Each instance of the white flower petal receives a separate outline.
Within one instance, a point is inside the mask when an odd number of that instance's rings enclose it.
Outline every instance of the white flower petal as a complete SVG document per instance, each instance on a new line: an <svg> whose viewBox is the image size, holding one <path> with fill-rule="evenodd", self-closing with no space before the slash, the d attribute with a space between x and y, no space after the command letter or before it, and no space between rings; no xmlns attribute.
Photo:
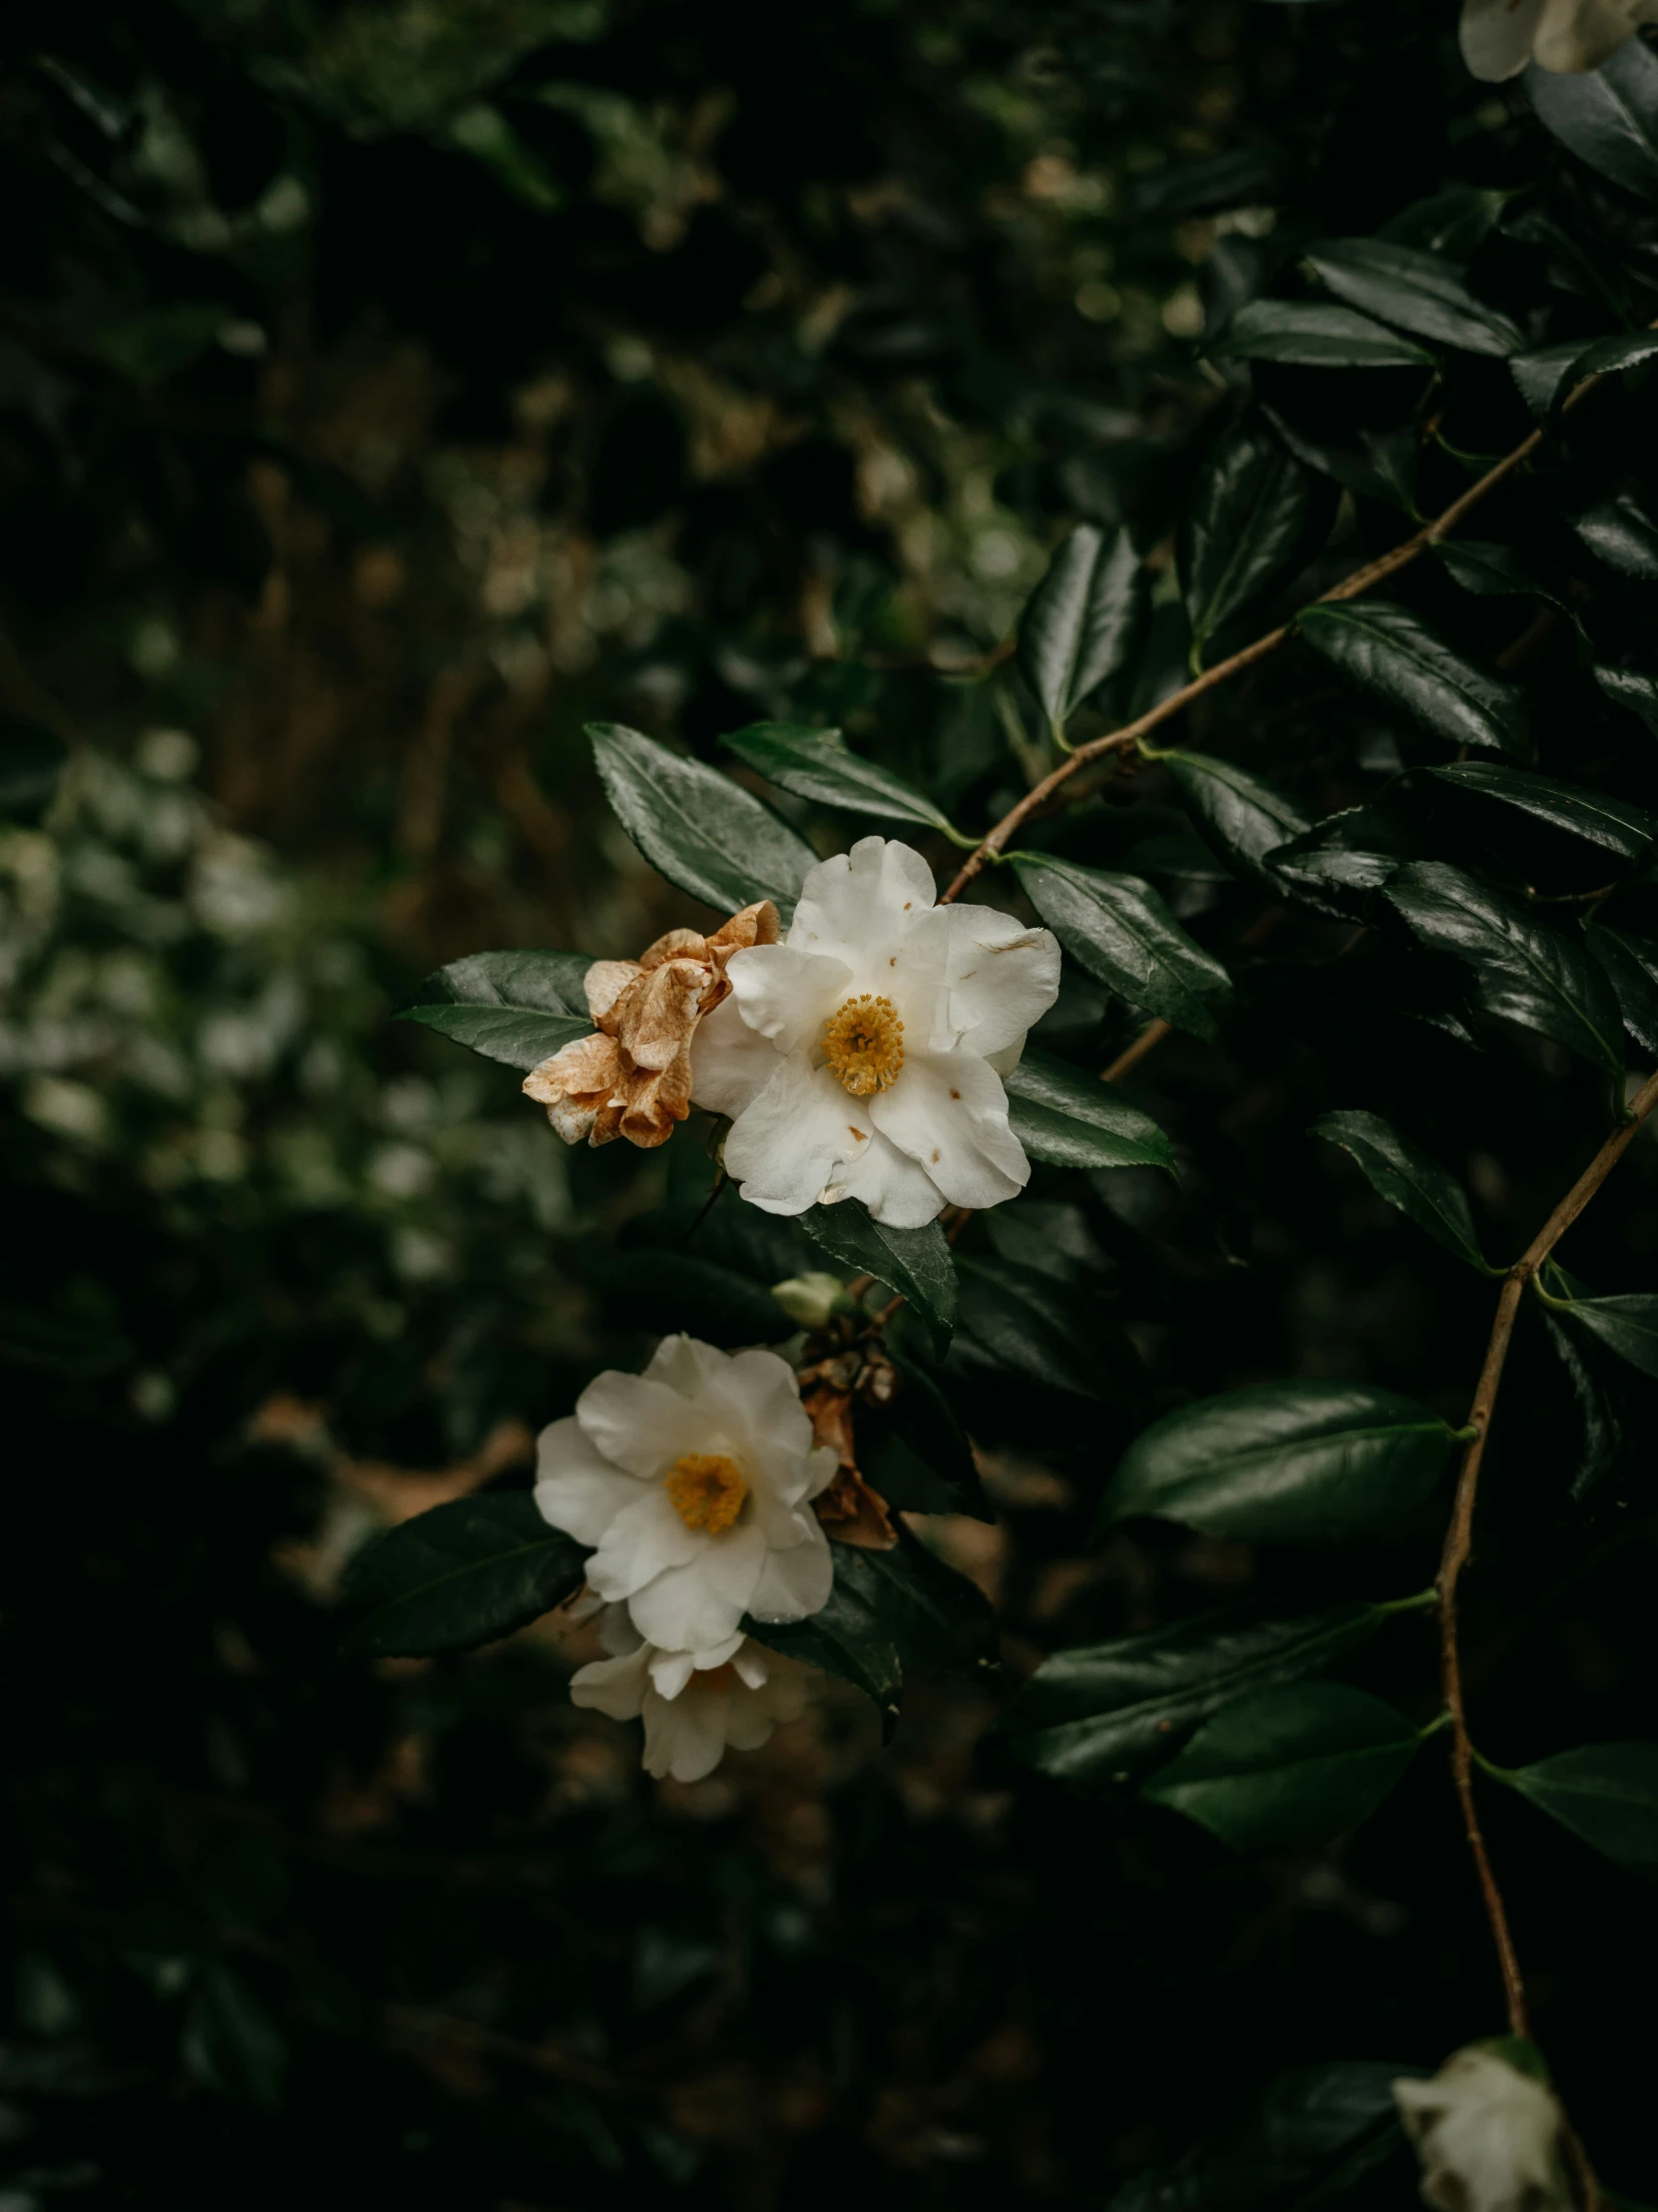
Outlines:
<svg viewBox="0 0 1658 2212"><path fill-rule="evenodd" d="M807 1618L827 1604L833 1581L833 1563L829 1543L814 1516L811 1536L791 1549L770 1549L765 1555L762 1570L746 1601L745 1609L756 1619L768 1622L785 1622Z"/></svg>
<svg viewBox="0 0 1658 2212"><path fill-rule="evenodd" d="M931 871L918 852L898 842L871 836L857 841L848 854L836 855L808 871L789 931L788 946L841 959L860 981L860 988L872 988L866 977L877 962L896 950L911 921L932 910L938 894Z"/></svg>
<svg viewBox="0 0 1658 2212"><path fill-rule="evenodd" d="M856 1160L845 1163L819 1194L824 1204L857 1198L865 1204L874 1220L899 1228L921 1227L935 1219L947 1202L943 1192L924 1168L878 1129L872 1142Z"/></svg>
<svg viewBox="0 0 1658 2212"><path fill-rule="evenodd" d="M620 1721L639 1716L649 1686L646 1665L649 1647L641 1644L633 1652L589 1663L572 1675L569 1687L572 1704L594 1709Z"/></svg>
<svg viewBox="0 0 1658 2212"><path fill-rule="evenodd" d="M637 1477L657 1477L683 1455L710 1449L703 1439L707 1428L706 1417L682 1395L659 1380L608 1370L588 1385L577 1402L576 1417L588 1438L607 1459Z"/></svg>
<svg viewBox="0 0 1658 2212"><path fill-rule="evenodd" d="M598 1545L613 1520L638 1497L638 1481L600 1454L575 1417L568 1417L544 1428L538 1441L536 1503L545 1520L583 1544Z"/></svg>
<svg viewBox="0 0 1658 2212"><path fill-rule="evenodd" d="M690 1691L670 1701L647 1689L643 1703L645 1772L658 1779L669 1777L684 1784L704 1778L719 1762L727 1741L726 1723L731 1692L723 1687Z"/></svg>
<svg viewBox="0 0 1658 2212"><path fill-rule="evenodd" d="M742 1020L785 1054L814 1043L828 1019L852 988L852 972L843 961L787 945L775 944L742 950L732 956L726 970Z"/></svg>
<svg viewBox="0 0 1658 2212"><path fill-rule="evenodd" d="M691 1096L694 1104L705 1110L735 1117L761 1093L776 1071L779 1056L772 1042L746 1025L735 997L727 998L697 1025L691 1045Z"/></svg>
<svg viewBox="0 0 1658 2212"><path fill-rule="evenodd" d="M1030 1162L1009 1124L1006 1095L1000 1080L984 1061L962 1049L948 1055L918 1057L907 1063L898 1084L874 1101L874 1117L881 1132L919 1162L951 1203L976 1208L991 1206L1017 1194L1030 1178Z"/></svg>
<svg viewBox="0 0 1658 2212"><path fill-rule="evenodd" d="M742 1187L742 1197L767 1211L795 1215L810 1206L842 1161L855 1158L869 1143L873 1127L866 1102L852 1098L826 1069L813 1070L803 1054L781 1060L769 1085L736 1119L725 1140L725 1169Z"/></svg>
<svg viewBox="0 0 1658 2212"><path fill-rule="evenodd" d="M769 1662L772 1656L767 1647L750 1637L744 1637L730 1662L739 1679L748 1689L762 1689L766 1683L771 1670Z"/></svg>
<svg viewBox="0 0 1658 2212"><path fill-rule="evenodd" d="M1496 83L1521 73L1531 56L1533 41L1544 12L1545 0L1463 0L1458 33L1462 58L1473 77Z"/></svg>
<svg viewBox="0 0 1658 2212"><path fill-rule="evenodd" d="M730 1637L739 1627L769 1555L764 1535L752 1522L744 1521L715 1539L705 1540L693 1560L669 1568L629 1595L629 1608L636 1626L647 1640L666 1649L702 1651Z"/></svg>
<svg viewBox="0 0 1658 2212"><path fill-rule="evenodd" d="M679 1332L663 1338L642 1373L644 1379L664 1385L686 1400L695 1401L711 1388L717 1389L722 1373L729 1363L727 1355L716 1348Z"/></svg>
<svg viewBox="0 0 1658 2212"><path fill-rule="evenodd" d="M983 1059L1023 1043L1026 1034L1055 1002L1059 986L1060 952L1056 939L1046 929L1031 927L985 906L957 906L947 910L950 935L945 1002L931 1034L934 1050L946 1051L959 1042Z"/></svg>
<svg viewBox="0 0 1658 2212"><path fill-rule="evenodd" d="M669 1700L679 1695L695 1672L712 1670L733 1659L747 1640L739 1630L705 1651L663 1651L651 1646L648 1670L651 1683L660 1696Z"/></svg>
<svg viewBox="0 0 1658 2212"><path fill-rule="evenodd" d="M791 1505L805 1495L808 1456L812 1448L812 1425L800 1400L795 1373L777 1353L759 1348L720 1357L720 1370L708 1380L708 1400L727 1410L733 1430L747 1440L746 1459L760 1452L776 1462L770 1487L776 1496Z"/></svg>
<svg viewBox="0 0 1658 2212"><path fill-rule="evenodd" d="M685 1523L660 1485L643 1486L634 1502L613 1520L587 1565L588 1580L608 1600L631 1599L666 1570L693 1565L716 1541ZM636 1600L631 1609L634 1622L647 1640L687 1648L692 1639L656 1635L639 1615ZM730 1632L729 1626L699 1640L709 1643Z"/></svg>
<svg viewBox="0 0 1658 2212"><path fill-rule="evenodd" d="M805 1496L807 1500L815 1499L830 1485L839 1469L838 1456L832 1447L815 1447L810 1456L808 1478Z"/></svg>
<svg viewBox="0 0 1658 2212"><path fill-rule="evenodd" d="M1597 69L1634 35L1636 20L1630 8L1616 0L1545 0L1541 21L1532 45L1532 56L1541 67L1554 73L1583 74Z"/></svg>

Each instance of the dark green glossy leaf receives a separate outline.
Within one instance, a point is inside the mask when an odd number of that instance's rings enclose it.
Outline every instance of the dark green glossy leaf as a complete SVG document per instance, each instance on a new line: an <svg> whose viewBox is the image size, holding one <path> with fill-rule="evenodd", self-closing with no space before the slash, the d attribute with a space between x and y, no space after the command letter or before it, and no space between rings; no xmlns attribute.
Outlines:
<svg viewBox="0 0 1658 2212"><path fill-rule="evenodd" d="M1658 734L1658 676L1644 670L1596 664L1593 671L1596 682L1605 695L1638 715L1652 733Z"/></svg>
<svg viewBox="0 0 1658 2212"><path fill-rule="evenodd" d="M369 1656L407 1656L470 1648L500 1639L557 1606L581 1582L587 1551L545 1521L528 1493L500 1493L461 1499L418 1515L369 1544L350 1560L341 1595L360 1616L342 1640L345 1650Z"/></svg>
<svg viewBox="0 0 1658 2212"><path fill-rule="evenodd" d="M1658 819L1637 804L1555 781L1541 775L1491 763L1470 761L1432 767L1426 771L1451 784L1495 798L1632 860L1646 857L1658 833Z"/></svg>
<svg viewBox="0 0 1658 2212"><path fill-rule="evenodd" d="M1523 334L1509 318L1477 299L1469 290L1457 263L1440 254L1383 238L1351 237L1322 242L1310 248L1307 257L1327 285L1351 305L1426 339L1479 354L1505 356L1523 345Z"/></svg>
<svg viewBox="0 0 1658 2212"><path fill-rule="evenodd" d="M33 823L40 819L55 796L68 756L67 746L54 732L39 725L9 717L0 717L0 819Z"/></svg>
<svg viewBox="0 0 1658 2212"><path fill-rule="evenodd" d="M1348 1150L1377 1192L1406 1214L1447 1249L1483 1272L1492 1272L1481 1253L1466 1193L1447 1169L1376 1114L1357 1109L1329 1112L1313 1124L1312 1132Z"/></svg>
<svg viewBox="0 0 1658 2212"><path fill-rule="evenodd" d="M1594 342L1580 349L1571 357L1566 374L1561 377L1552 395L1551 404L1557 406L1578 386L1592 377L1618 373L1658 358L1658 331L1647 330L1628 334L1616 334Z"/></svg>
<svg viewBox="0 0 1658 2212"><path fill-rule="evenodd" d="M1022 1265L965 1260L958 1263L961 1280L961 1329L966 1349L1010 1374L1051 1390L1090 1399L1106 1397L1112 1388L1098 1333L1084 1304L1045 1274Z"/></svg>
<svg viewBox="0 0 1658 2212"><path fill-rule="evenodd" d="M1338 1682L1300 1682L1273 1687L1222 1709L1198 1731L1176 1758L1141 1787L1143 1796L1198 1821L1233 1849L1247 1854L1307 1849L1360 1824L1377 1808L1404 1773L1421 1741L1416 1727L1397 1710L1366 1692Z"/></svg>
<svg viewBox="0 0 1658 2212"><path fill-rule="evenodd" d="M1144 568L1125 529L1108 536L1088 525L1078 525L1059 546L1021 619L1017 664L1054 730L1061 733L1067 720L1098 686L1124 665L1145 619L1146 591Z"/></svg>
<svg viewBox="0 0 1658 2212"><path fill-rule="evenodd" d="M471 954L430 975L396 1016L440 1032L486 1058L528 1072L576 1039L593 1034L594 1024L587 1005L583 981L594 962L587 956L543 950Z"/></svg>
<svg viewBox="0 0 1658 2212"><path fill-rule="evenodd" d="M1166 1134L1151 1117L1129 1105L1112 1087L1045 1054L1028 1049L1017 1067L1004 1079L1009 1099L1011 1126L1033 1159L1064 1167L1097 1168L1152 1165L1175 1171L1173 1149Z"/></svg>
<svg viewBox="0 0 1658 2212"><path fill-rule="evenodd" d="M1613 989L1578 932L1543 918L1448 863L1416 861L1396 872L1384 891L1425 945L1467 963L1478 1003L1492 1015L1539 1032L1614 1075L1622 1075L1621 1021Z"/></svg>
<svg viewBox="0 0 1658 2212"><path fill-rule="evenodd" d="M1572 523L1577 536L1590 551L1610 567L1641 581L1658 581L1658 524L1632 494L1624 494L1580 513Z"/></svg>
<svg viewBox="0 0 1658 2212"><path fill-rule="evenodd" d="M1433 355L1412 340L1351 308L1326 302L1254 300L1241 307L1218 337L1208 342L1206 350L1215 357L1268 359L1314 366L1348 367L1433 366Z"/></svg>
<svg viewBox="0 0 1658 2212"><path fill-rule="evenodd" d="M1589 1845L1622 1867L1649 1876L1658 1876L1658 1744L1639 1740L1582 1746L1503 1774L1501 1778Z"/></svg>
<svg viewBox="0 0 1658 2212"><path fill-rule="evenodd" d="M1445 257L1454 266L1460 268L1489 234L1511 195L1500 190L1454 185L1405 209L1380 226L1379 237Z"/></svg>
<svg viewBox="0 0 1658 2212"><path fill-rule="evenodd" d="M1019 882L1064 950L1090 974L1136 1006L1210 1042L1219 1041L1218 1013L1232 998L1232 984L1225 967L1187 934L1156 889L1136 876L1107 873L1043 855L1016 854L1012 859Z"/></svg>
<svg viewBox="0 0 1658 2212"><path fill-rule="evenodd" d="M1585 348L1582 339L1567 339L1513 354L1508 361L1508 370L1532 414L1540 420L1548 416L1556 401L1568 387L1573 364Z"/></svg>
<svg viewBox="0 0 1658 2212"><path fill-rule="evenodd" d="M1551 134L1599 174L1649 202L1658 200L1658 57L1636 36L1630 38L1596 71L1579 74L1556 74L1533 63L1525 73L1525 89L1540 120Z"/></svg>
<svg viewBox="0 0 1658 2212"><path fill-rule="evenodd" d="M834 1581L828 1604L805 1621L778 1624L745 1620L746 1631L768 1646L854 1683L881 1708L888 1733L896 1720L905 1672L914 1667L955 1673L989 1684L999 1672L999 1641L994 1613L978 1586L942 1562L902 1526L898 1546L886 1551L833 1544Z"/></svg>
<svg viewBox="0 0 1658 2212"><path fill-rule="evenodd" d="M1373 2176L1396 2161L1400 2169L1397 2202L1409 2196L1409 2151L1393 2095L1394 2080L1421 2070L1391 2061L1343 2060L1297 2067L1281 2073L1237 2108L1217 2132L1174 2168L1154 2168L1130 2181L1110 2201L1109 2212L1334 2212L1356 2200Z"/></svg>
<svg viewBox="0 0 1658 2212"><path fill-rule="evenodd" d="M1509 547L1493 542L1459 539L1436 541L1432 551L1450 576L1463 589L1479 597L1529 595L1557 602L1557 592L1525 559Z"/></svg>
<svg viewBox="0 0 1658 2212"><path fill-rule="evenodd" d="M1658 941L1598 918L1585 927L1585 942L1612 983L1625 1028L1648 1053L1658 1056Z"/></svg>
<svg viewBox="0 0 1658 2212"><path fill-rule="evenodd" d="M1417 856L1419 848L1395 818L1374 807L1360 806L1326 818L1295 838L1267 852L1266 865L1272 879L1306 899L1350 914L1364 911L1369 894L1386 882L1404 861Z"/></svg>
<svg viewBox="0 0 1658 2212"><path fill-rule="evenodd" d="M1645 1374L1658 1380L1658 1294L1632 1293L1608 1296L1573 1295L1563 1307L1567 1317L1619 1357Z"/></svg>
<svg viewBox="0 0 1658 2212"><path fill-rule="evenodd" d="M943 1229L937 1221L918 1229L901 1229L875 1222L860 1201L849 1199L830 1205L815 1205L800 1216L800 1225L823 1250L854 1269L869 1274L903 1296L925 1322L941 1357L957 1321L958 1291L954 1259Z"/></svg>
<svg viewBox="0 0 1658 2212"><path fill-rule="evenodd" d="M1358 431L1361 451L1355 452L1312 438L1271 407L1263 406L1261 410L1293 453L1306 464L1358 494L1415 515L1419 457L1418 433L1411 424L1389 432Z"/></svg>
<svg viewBox="0 0 1658 2212"><path fill-rule="evenodd" d="M1624 1425L1618 1401L1601 1370L1603 1362L1555 1314L1544 1309L1543 1318L1548 1341L1566 1376L1580 1437L1577 1458L1567 1493L1574 1502L1591 1499L1620 1463L1624 1442Z"/></svg>
<svg viewBox="0 0 1658 2212"><path fill-rule="evenodd" d="M1348 1602L1319 1614L1286 1620L1252 1613L1206 1614L1137 1635L1059 1652L1040 1666L1000 1716L993 1734L1013 1759L1027 1767L1078 1786L1102 1786L1132 1779L1178 1748L1194 1727L1224 1705L1268 1686L1321 1671L1365 1645L1386 1615L1380 1606Z"/></svg>
<svg viewBox="0 0 1658 2212"><path fill-rule="evenodd" d="M1413 610L1386 600L1320 604L1304 611L1298 623L1304 641L1360 686L1406 711L1451 742L1524 753L1528 743L1525 697L1520 687L1483 669L1436 632Z"/></svg>
<svg viewBox="0 0 1658 2212"><path fill-rule="evenodd" d="M1330 510L1315 481L1276 437L1259 425L1245 424L1233 428L1220 442L1188 498L1178 546L1178 567L1192 632L1192 665L1201 666L1207 642L1308 554L1321 516L1327 524Z"/></svg>
<svg viewBox="0 0 1658 2212"><path fill-rule="evenodd" d="M834 808L920 824L953 834L948 818L925 795L896 774L849 749L839 731L790 723L761 721L724 736L720 742L744 762L784 790Z"/></svg>
<svg viewBox="0 0 1658 2212"><path fill-rule="evenodd" d="M619 724L588 724L598 769L614 811L643 855L669 882L726 914L764 897L772 899L787 915L817 857L811 846L757 798L718 771Z"/></svg>
<svg viewBox="0 0 1658 2212"><path fill-rule="evenodd" d="M1259 1386L1198 1401L1164 1416L1139 1436L1120 1462L1101 1501L1096 1536L1130 1516L1153 1515L1242 1541L1333 1543L1351 1540L1400 1523L1430 1494L1445 1469L1455 1442L1452 1432L1429 1410L1397 1393L1368 1385L1309 1381Z"/></svg>
<svg viewBox="0 0 1658 2212"><path fill-rule="evenodd" d="M996 1518L985 1497L970 1441L958 1420L943 1382L932 1366L924 1332L904 1308L886 1326L886 1347L898 1376L898 1391L885 1409L862 1408L858 1416L859 1461L877 1490L899 1509L927 1512L956 1511L988 1522Z"/></svg>
<svg viewBox="0 0 1658 2212"><path fill-rule="evenodd" d="M585 1269L601 1293L609 1318L617 1327L672 1333L692 1314L697 1337L723 1347L779 1342L795 1332L796 1324L766 1289L735 1270L690 1253L659 1249L600 1250L589 1255Z"/></svg>
<svg viewBox="0 0 1658 2212"><path fill-rule="evenodd" d="M1276 897L1284 890L1265 863L1268 854L1312 827L1298 806L1267 783L1227 761L1189 751L1170 752L1163 761L1205 842L1228 864Z"/></svg>

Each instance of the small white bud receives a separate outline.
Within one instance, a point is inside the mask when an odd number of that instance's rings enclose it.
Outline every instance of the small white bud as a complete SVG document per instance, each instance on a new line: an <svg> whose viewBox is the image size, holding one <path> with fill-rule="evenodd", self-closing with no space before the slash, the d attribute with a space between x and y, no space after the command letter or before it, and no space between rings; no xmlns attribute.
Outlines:
<svg viewBox="0 0 1658 2212"><path fill-rule="evenodd" d="M1454 2053L1430 2080L1397 2080L1392 2086L1404 2127L1416 2147L1422 2169L1421 2198L1437 2212L1568 2212L1570 2199L1558 2154L1563 2114L1547 2082L1513 2061L1528 2046L1499 2043L1474 2044Z"/></svg>
<svg viewBox="0 0 1658 2212"><path fill-rule="evenodd" d="M771 1285L771 1294L791 1320L806 1329L820 1329L826 1326L844 1289L840 1279L828 1272L814 1271Z"/></svg>

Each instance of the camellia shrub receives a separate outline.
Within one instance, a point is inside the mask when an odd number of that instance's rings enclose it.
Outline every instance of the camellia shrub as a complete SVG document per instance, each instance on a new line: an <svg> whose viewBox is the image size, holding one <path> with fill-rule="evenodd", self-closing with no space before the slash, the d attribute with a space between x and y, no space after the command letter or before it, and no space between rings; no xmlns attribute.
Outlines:
<svg viewBox="0 0 1658 2212"><path fill-rule="evenodd" d="M1279 92L1248 74L1229 140L1095 181L1065 158L1032 194L1168 225L1189 267L1117 372L1139 411L1114 428L1056 355L1014 406L970 341L883 395L948 485L956 457L927 411L1004 439L1005 598L922 607L920 554L844 557L807 638L745 601L666 613L597 677L573 784L627 896L569 897L566 945L499 944L454 923L426 980L341 902L326 911L191 794L191 741L152 729L130 768L20 716L7 735L8 1068L21 1079L15 1181L43 1254L75 1224L70 1289L7 1292L6 1355L110 1485L135 1420L147 1484L185 1486L191 1535L144 1548L131 1496L96 1542L56 1503L17 1624L23 1685L102 1587L131 1638L171 1577L194 1624L159 1680L207 1714L129 1769L90 1717L116 1692L75 1669L61 1799L46 1731L31 1723L21 2012L1 2091L48 2141L5 2203L160 2201L157 2120L118 2117L135 2095L210 2109L235 2162L290 2127L348 2130L338 2202L387 2186L421 2204L916 2202L1283 2212L1424 2200L1449 2212L1630 2205L1657 2183L1630 2024L1658 1947L1651 1473L1658 1352L1658 57L1638 10L1546 4L1410 18L1408 45L1452 123L1327 209L1281 83L1361 85L1394 32L1353 9L1067 12L1022 98L1048 98L1073 33L1091 71L1282 16ZM421 128L529 204L565 191L521 112L530 35ZM816 1757L788 1835L835 1833L809 1877L718 1826ZM151 1886L132 1888L79 1806L103 1787L114 1832L155 1819ZM371 1147L361 1057L404 1055L401 1102ZM82 2095L124 2152L76 2161L58 2106ZM403 1419L430 1399L445 1429L415 1492ZM1113 319L1105 261L1069 270L1082 319ZM617 114L576 77L536 96L561 117ZM144 1321L146 1275L183 1342L189 1374ZM159 2020L176 2063L121 2074Z"/></svg>

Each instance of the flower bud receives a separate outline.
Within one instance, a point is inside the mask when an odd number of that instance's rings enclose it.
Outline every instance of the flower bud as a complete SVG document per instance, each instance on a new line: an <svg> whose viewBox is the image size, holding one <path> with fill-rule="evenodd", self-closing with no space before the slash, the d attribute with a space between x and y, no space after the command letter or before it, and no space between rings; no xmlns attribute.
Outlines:
<svg viewBox="0 0 1658 2212"><path fill-rule="evenodd" d="M825 1328L844 1289L840 1279L825 1271L812 1271L772 1285L770 1293L789 1317L800 1327L813 1330Z"/></svg>

